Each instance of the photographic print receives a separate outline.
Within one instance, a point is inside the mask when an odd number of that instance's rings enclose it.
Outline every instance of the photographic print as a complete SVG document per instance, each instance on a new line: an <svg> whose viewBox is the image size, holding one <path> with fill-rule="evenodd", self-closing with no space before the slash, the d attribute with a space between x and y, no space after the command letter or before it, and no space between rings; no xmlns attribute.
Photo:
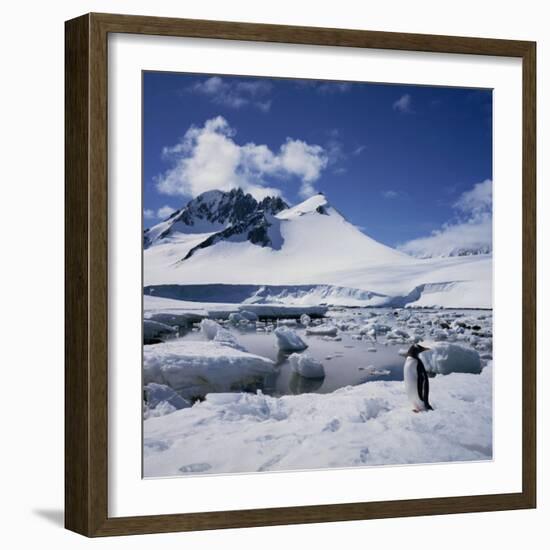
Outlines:
<svg viewBox="0 0 550 550"><path fill-rule="evenodd" d="M492 260L492 90L484 89L145 71L143 75L143 476L157 477L284 471L492 460L493 455Z"/></svg>

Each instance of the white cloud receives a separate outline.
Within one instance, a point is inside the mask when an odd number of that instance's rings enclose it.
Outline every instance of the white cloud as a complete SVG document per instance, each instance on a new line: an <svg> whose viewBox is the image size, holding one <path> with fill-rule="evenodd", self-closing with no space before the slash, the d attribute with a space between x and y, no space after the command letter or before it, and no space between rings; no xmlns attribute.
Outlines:
<svg viewBox="0 0 550 550"><path fill-rule="evenodd" d="M294 140L287 137L287 141L281 146L280 153L278 157L282 168L290 173L302 178L305 183L310 183L318 179L322 170L327 166L327 158L324 149L318 145L310 145L301 140Z"/></svg>
<svg viewBox="0 0 550 550"><path fill-rule="evenodd" d="M170 206L166 205L159 208L156 212L152 209L144 209L143 216L145 220L156 220L154 219L165 220L169 216L177 210Z"/></svg>
<svg viewBox="0 0 550 550"><path fill-rule="evenodd" d="M167 218L176 211L175 209L170 206L166 205L157 210L157 218L163 220Z"/></svg>
<svg viewBox="0 0 550 550"><path fill-rule="evenodd" d="M321 146L309 144L299 139L287 138L278 151L272 151L268 146L251 143L240 145L234 141L235 130L231 128L225 118L218 116L205 122L203 127L191 126L178 144L163 149L164 156L172 162L172 167L163 174L156 178L157 189L160 193L168 195L196 196L208 190L217 189L226 191L238 187L258 198L262 198L269 195L280 195L280 191L276 188L268 186L266 179L296 177L301 183L300 194L305 195L315 193L314 184L328 164L327 152Z"/></svg>
<svg viewBox="0 0 550 550"><path fill-rule="evenodd" d="M456 218L452 221L445 223L441 228L434 231L428 236L412 240L397 247L402 251L418 257L427 257L463 254L473 251L491 252L492 248L492 181L488 179L480 183L475 184L472 189L463 193L453 206L457 212Z"/></svg>
<svg viewBox="0 0 550 550"><path fill-rule="evenodd" d="M399 112L404 113L408 113L412 112L412 105L411 107L412 101L410 94L403 94L398 100L393 103L393 109Z"/></svg>
<svg viewBox="0 0 550 550"><path fill-rule="evenodd" d="M471 213L475 215L490 211L492 206L492 191L493 187L491 179L476 184L472 189L463 193L456 202L454 206L465 213Z"/></svg>
<svg viewBox="0 0 550 550"><path fill-rule="evenodd" d="M430 236L413 240L400 246L399 249L414 256L425 257L456 255L470 251L482 251L489 252L492 248L492 220L490 215L486 215L476 220L468 220L462 223L450 224L444 224L441 229L434 231Z"/></svg>
<svg viewBox="0 0 550 550"><path fill-rule="evenodd" d="M239 109L243 107L250 106L256 107L263 112L268 112L271 107L271 100L265 98L271 91L272 87L270 83L263 80L230 80L224 79L218 76L214 76L202 81L197 82L187 89L190 92L197 93L209 97L213 103L234 109Z"/></svg>
<svg viewBox="0 0 550 550"><path fill-rule="evenodd" d="M303 198L305 199L310 197L316 194L318 192L317 191L314 186L310 183L304 182L301 186L299 191L299 195Z"/></svg>

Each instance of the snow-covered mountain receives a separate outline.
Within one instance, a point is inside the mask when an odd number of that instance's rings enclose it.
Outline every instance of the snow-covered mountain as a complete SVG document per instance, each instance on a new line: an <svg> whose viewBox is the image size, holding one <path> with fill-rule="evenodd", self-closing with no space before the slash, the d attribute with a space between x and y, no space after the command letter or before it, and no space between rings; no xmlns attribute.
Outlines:
<svg viewBox="0 0 550 550"><path fill-rule="evenodd" d="M144 231L144 247L147 248L158 241L168 240L181 234L190 234L221 233L228 231L222 239L246 232L251 232L251 240L262 241L261 235L268 224L266 219L289 207L280 197L267 197L258 203L250 194L246 194L240 189L234 189L229 192L225 192L216 190L205 192L189 202L186 206L170 215L166 220Z"/></svg>
<svg viewBox="0 0 550 550"><path fill-rule="evenodd" d="M323 194L318 194L291 208L280 197L269 197L259 201L239 189L228 192L210 191L195 198L167 219L144 232L144 283L146 287L165 285L208 285L264 285L278 287L266 293L279 301L293 302L294 292L303 301L306 293L314 300L321 296L330 296L334 303L369 304L365 296L377 297L370 305L380 305L385 299L409 297L407 303L453 307L491 307L492 260L490 255L462 256L447 258L418 259L380 243L366 235L351 223L331 205Z"/></svg>

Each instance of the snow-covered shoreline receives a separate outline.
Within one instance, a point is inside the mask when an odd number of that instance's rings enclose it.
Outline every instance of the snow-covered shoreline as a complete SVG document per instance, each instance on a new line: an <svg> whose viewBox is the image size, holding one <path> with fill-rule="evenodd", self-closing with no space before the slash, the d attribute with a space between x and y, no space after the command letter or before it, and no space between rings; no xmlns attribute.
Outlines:
<svg viewBox="0 0 550 550"><path fill-rule="evenodd" d="M434 411L416 414L412 412L401 382L369 382L353 387L346 387L329 394L304 394L292 396L273 397L261 394L237 393L208 394L205 401L161 417L149 417L144 422L144 476L153 477L222 473L276 471L307 469L488 460L492 459L492 365L488 364L479 375L459 373L435 377L431 382L431 399Z"/></svg>

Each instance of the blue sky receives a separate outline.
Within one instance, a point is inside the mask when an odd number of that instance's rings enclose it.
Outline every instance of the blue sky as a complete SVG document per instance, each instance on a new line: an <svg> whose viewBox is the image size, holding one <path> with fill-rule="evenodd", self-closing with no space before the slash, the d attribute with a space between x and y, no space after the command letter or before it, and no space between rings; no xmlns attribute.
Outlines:
<svg viewBox="0 0 550 550"><path fill-rule="evenodd" d="M294 205L312 192L323 191L331 204L368 235L390 246L395 246L425 238L438 240L452 228L454 240L462 238L461 227L483 222L485 231L491 208L492 192L492 92L487 90L364 83L348 83L169 73L146 72L143 76L143 165L144 223L149 227L202 191L215 187L230 188L238 185L258 196L277 192Z"/></svg>

